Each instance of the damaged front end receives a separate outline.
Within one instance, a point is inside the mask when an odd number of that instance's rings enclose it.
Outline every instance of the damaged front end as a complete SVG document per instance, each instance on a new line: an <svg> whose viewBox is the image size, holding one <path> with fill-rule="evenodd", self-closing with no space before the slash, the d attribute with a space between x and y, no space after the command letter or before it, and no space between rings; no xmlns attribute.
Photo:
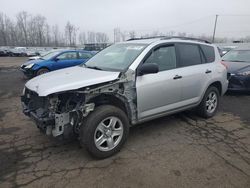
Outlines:
<svg viewBox="0 0 250 188"><path fill-rule="evenodd" d="M131 124L135 124L137 120L136 99L135 78L134 71L127 71L126 73L121 74L117 80L110 82L103 83L83 88L77 90L67 91L49 95L45 97L38 96L36 92L32 91L27 88L25 88L21 98L24 114L30 117L35 121L38 128L48 135L51 135L55 137L61 135L66 135L73 131L74 133L78 134L84 118L86 118L91 111L93 111L96 106L106 104L111 104L119 107L126 112L131 123Z"/></svg>
<svg viewBox="0 0 250 188"><path fill-rule="evenodd" d="M60 135L67 134L73 131L75 133L79 133L79 129L82 118L87 116L89 112L94 109L94 103L90 104L85 103L85 95L77 92L69 92L57 94L53 94L46 97L41 97L36 93L26 88L21 98L23 109L24 114L28 116L35 121L38 128L48 135L51 135L55 137Z"/></svg>

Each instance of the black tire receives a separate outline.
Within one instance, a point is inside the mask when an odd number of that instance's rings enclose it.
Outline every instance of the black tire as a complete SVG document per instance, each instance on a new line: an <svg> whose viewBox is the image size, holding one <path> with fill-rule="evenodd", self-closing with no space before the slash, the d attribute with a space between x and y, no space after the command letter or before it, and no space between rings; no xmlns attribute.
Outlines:
<svg viewBox="0 0 250 188"><path fill-rule="evenodd" d="M129 122L127 117L125 113L120 109L114 106L110 105L101 105L103 106L96 107L96 109L84 119L80 132L80 142L82 146L85 146L88 151L93 157L101 159L106 158L115 154L120 151L120 150L124 144L127 139L129 132ZM102 151L97 147L95 143L96 131L99 124L104 120L110 117L115 117L119 119L122 122L123 126L123 133L120 140L116 146L111 150L107 151Z"/></svg>
<svg viewBox="0 0 250 188"><path fill-rule="evenodd" d="M213 86L210 86L207 90L201 102L197 108L197 111L198 115L204 118L209 118L213 117L216 113L218 109L218 107L220 103L220 96L219 92L217 88ZM211 93L215 94L217 99L217 103L215 108L214 108L212 112L209 112L209 108L208 110L207 107L206 103L208 99L208 98Z"/></svg>
<svg viewBox="0 0 250 188"><path fill-rule="evenodd" d="M38 76L46 73L50 71L49 70L45 68L43 68L39 69L36 73L36 76Z"/></svg>

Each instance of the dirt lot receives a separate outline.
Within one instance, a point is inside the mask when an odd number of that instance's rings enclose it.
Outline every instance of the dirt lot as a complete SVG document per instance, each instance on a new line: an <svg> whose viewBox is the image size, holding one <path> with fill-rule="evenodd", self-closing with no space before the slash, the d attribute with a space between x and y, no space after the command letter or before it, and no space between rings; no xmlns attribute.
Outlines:
<svg viewBox="0 0 250 188"><path fill-rule="evenodd" d="M223 97L219 113L216 117L208 120L201 119L191 112L186 112L156 120L131 128L129 139L120 153L110 158L103 160L96 160L90 157L84 148L80 148L78 142L73 139L69 140L61 140L47 137L39 131L31 120L23 115L19 97L25 82L20 72L15 67L22 62L24 58L0 58L0 176L0 187L99 187L212 187L250 187L250 94L232 93Z"/></svg>

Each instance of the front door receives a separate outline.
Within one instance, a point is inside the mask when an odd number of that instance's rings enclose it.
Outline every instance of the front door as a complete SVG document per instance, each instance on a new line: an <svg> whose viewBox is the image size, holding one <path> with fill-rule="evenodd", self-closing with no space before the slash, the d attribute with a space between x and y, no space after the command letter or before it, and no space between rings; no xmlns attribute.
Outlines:
<svg viewBox="0 0 250 188"><path fill-rule="evenodd" d="M150 117L150 116L160 114L179 107L178 103L181 99L181 87L182 83L181 78L178 74L178 69L176 69L176 60L175 45L166 45L164 46L160 46L154 49L148 57L148 58L143 61L143 63L154 63L158 64L159 68L159 72L155 74L148 74L140 76L137 76L136 81L137 98L138 114L138 118L139 120Z"/></svg>
<svg viewBox="0 0 250 188"><path fill-rule="evenodd" d="M55 61L53 65L53 69L55 70L63 68L70 67L77 65L78 62L81 61L77 56L77 52L67 52L63 53L57 56Z"/></svg>

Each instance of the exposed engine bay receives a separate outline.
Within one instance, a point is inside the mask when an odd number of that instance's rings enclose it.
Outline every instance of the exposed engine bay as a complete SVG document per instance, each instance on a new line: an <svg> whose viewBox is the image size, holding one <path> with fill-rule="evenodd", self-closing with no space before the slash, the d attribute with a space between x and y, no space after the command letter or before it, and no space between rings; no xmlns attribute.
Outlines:
<svg viewBox="0 0 250 188"><path fill-rule="evenodd" d="M126 112L132 124L136 122L137 113L136 110L136 94L134 76L134 71L127 71L126 76L125 74L121 74L119 79L113 81L79 89L51 94L45 97L38 96L36 92L32 91L27 88L24 89L23 94L21 98L23 107L23 111L26 115L31 117L35 121L38 128L48 135L51 135L55 137L61 135L74 131L72 132L78 135L84 119L89 113L95 109L95 106L101 105L107 103L118 106Z"/></svg>

